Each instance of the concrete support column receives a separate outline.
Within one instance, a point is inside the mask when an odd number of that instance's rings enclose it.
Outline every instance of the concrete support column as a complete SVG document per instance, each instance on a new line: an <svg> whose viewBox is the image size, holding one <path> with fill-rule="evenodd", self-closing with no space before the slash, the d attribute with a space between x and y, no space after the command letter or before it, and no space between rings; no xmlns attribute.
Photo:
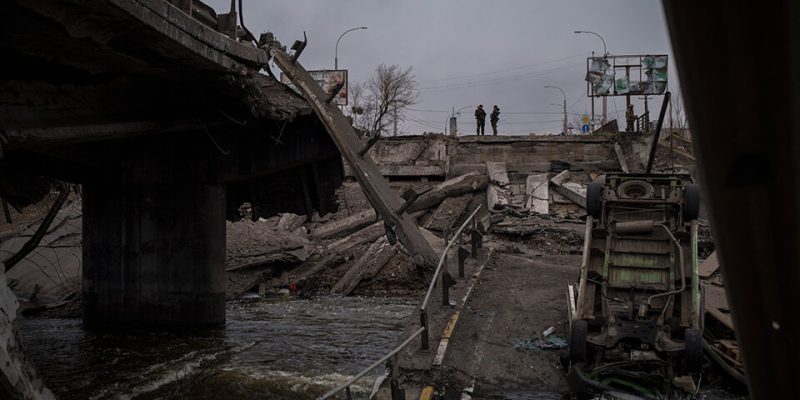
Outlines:
<svg viewBox="0 0 800 400"><path fill-rule="evenodd" d="M89 183L84 185L83 208L83 267L84 323L88 326L209 326L225 323L225 189L223 185L187 184L123 184Z"/></svg>

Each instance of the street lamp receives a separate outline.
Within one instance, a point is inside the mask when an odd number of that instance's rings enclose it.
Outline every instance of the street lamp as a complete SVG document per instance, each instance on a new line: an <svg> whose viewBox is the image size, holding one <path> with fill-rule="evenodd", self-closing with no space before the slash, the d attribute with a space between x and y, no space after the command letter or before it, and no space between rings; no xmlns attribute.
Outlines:
<svg viewBox="0 0 800 400"><path fill-rule="evenodd" d="M566 97L565 92L559 87L547 85L546 84L545 88L548 88L557 89L561 91L563 98L563 130L565 136L567 133L568 127L567 116Z"/></svg>
<svg viewBox="0 0 800 400"><path fill-rule="evenodd" d="M582 33L595 35L602 41L604 48L604 53L603 57L607 59L608 55L606 44L602 36L597 33L592 31L587 31L577 30L573 32L576 34L582 34ZM601 121L601 125L604 125L606 121L607 100L607 96L602 96L603 101L602 102L603 113L603 117ZM594 97L591 98L592 102L592 125L594 122Z"/></svg>
<svg viewBox="0 0 800 400"><path fill-rule="evenodd" d="M581 33L588 34L592 34L598 37L602 41L604 48L604 56L605 58L608 54L605 41L604 40L598 33L591 31L585 31L577 30L573 32L576 34L583 34Z"/></svg>
<svg viewBox="0 0 800 400"><path fill-rule="evenodd" d="M465 106L456 110L453 106L453 110L451 115L449 119L451 122L451 134L453 135L457 135L458 133L457 122L457 116L460 115L460 112L465 109L472 107L470 106Z"/></svg>
<svg viewBox="0 0 800 400"><path fill-rule="evenodd" d="M349 32L357 30L365 30L367 29L366 25L361 27L357 27L347 30L341 34L336 43L335 50L335 65L334 69L338 71L338 48L339 42L342 38L343 36Z"/></svg>

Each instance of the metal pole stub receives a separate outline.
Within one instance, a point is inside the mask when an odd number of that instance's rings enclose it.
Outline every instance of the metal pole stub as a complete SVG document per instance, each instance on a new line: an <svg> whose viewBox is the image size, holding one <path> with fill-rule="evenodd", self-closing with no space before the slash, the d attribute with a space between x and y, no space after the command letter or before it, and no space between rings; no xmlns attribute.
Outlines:
<svg viewBox="0 0 800 400"><path fill-rule="evenodd" d="M465 264L466 260L470 255L470 251L462 246L459 246L458 251L458 264L459 268L458 277L463 279L465 275Z"/></svg>
<svg viewBox="0 0 800 400"><path fill-rule="evenodd" d="M426 310L420 310L420 326L425 330L420 334L421 342L421 350L425 351L429 350L429 331L427 319L427 314Z"/></svg>
<svg viewBox="0 0 800 400"><path fill-rule="evenodd" d="M442 305L446 306L450 305L449 295L449 291L450 287L454 285L457 282L452 277L449 272L443 270L442 275L442 287L443 291L442 298Z"/></svg>

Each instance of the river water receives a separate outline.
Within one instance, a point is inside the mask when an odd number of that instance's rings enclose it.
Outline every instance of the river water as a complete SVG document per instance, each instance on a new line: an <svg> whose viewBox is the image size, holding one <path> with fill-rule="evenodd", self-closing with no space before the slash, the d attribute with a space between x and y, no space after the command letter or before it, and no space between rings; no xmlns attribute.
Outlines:
<svg viewBox="0 0 800 400"><path fill-rule="evenodd" d="M227 303L227 325L216 329L161 332L97 332L84 330L79 319L31 319L21 321L20 338L27 354L35 363L46 384L62 399L157 399L162 398L225 399L229 398L311 399L342 383L379 358L396 345L415 302L403 299L359 298L335 298L264 301L250 298ZM380 368L353 388L355 392L368 393L375 378L384 371Z"/></svg>

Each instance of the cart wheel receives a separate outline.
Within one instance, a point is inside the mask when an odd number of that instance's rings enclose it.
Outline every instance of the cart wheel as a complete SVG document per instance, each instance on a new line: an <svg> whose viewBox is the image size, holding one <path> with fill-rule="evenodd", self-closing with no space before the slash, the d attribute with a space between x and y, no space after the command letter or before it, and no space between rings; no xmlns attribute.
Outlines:
<svg viewBox="0 0 800 400"><path fill-rule="evenodd" d="M587 343L586 341L588 329L588 322L584 320L576 320L571 322L570 328L569 353L570 359L573 363L584 362L587 357Z"/></svg>
<svg viewBox="0 0 800 400"><path fill-rule="evenodd" d="M586 208L587 214L597 219L600 215L602 206L602 198L603 184L599 182L592 182L587 185L586 200Z"/></svg>
<svg viewBox="0 0 800 400"><path fill-rule="evenodd" d="M687 372L692 373L698 373L701 371L703 359L703 340L701 330L693 328L689 328L684 331L685 347L685 356Z"/></svg>
<svg viewBox="0 0 800 400"><path fill-rule="evenodd" d="M697 219L699 215L700 203L700 192L699 187L695 184L688 184L684 190L684 202L683 213L685 221L691 221Z"/></svg>

